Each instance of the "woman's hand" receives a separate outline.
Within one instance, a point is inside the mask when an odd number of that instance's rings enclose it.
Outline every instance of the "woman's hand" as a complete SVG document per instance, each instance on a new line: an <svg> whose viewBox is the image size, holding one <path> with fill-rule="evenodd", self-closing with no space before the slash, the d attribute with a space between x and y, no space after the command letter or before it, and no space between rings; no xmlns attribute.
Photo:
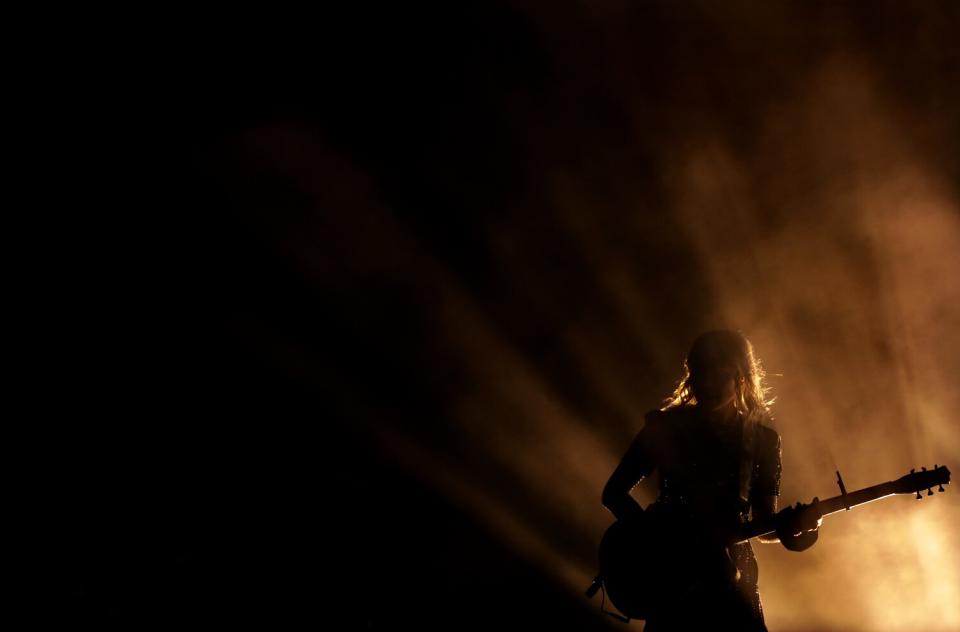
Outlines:
<svg viewBox="0 0 960 632"><path fill-rule="evenodd" d="M822 522L822 512L819 506L819 497L814 497L813 501L807 505L797 502L795 506L785 508L777 513L777 535L784 547L792 551L804 551L814 544L818 537L818 530Z"/></svg>

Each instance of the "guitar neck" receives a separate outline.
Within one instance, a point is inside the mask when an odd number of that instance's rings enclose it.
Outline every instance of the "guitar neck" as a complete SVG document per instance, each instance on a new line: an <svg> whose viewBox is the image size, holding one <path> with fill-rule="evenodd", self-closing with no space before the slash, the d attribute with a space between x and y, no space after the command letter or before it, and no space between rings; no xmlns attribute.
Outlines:
<svg viewBox="0 0 960 632"><path fill-rule="evenodd" d="M824 516L856 507L897 493L894 482L887 482L847 493L846 496L840 495L820 501L819 505ZM776 516L772 515L752 520L740 526L736 531L732 542L736 543L746 541L754 537L772 534L776 529Z"/></svg>

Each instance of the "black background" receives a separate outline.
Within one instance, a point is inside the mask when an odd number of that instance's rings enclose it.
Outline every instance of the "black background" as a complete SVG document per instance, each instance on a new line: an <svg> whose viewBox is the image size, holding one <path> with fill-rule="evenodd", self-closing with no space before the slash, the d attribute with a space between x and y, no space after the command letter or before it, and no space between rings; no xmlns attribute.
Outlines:
<svg viewBox="0 0 960 632"><path fill-rule="evenodd" d="M607 626L593 602L572 599L559 581L523 560L465 511L396 463L371 439L362 420L379 419L442 451L448 404L469 386L467 373L435 337L431 282L388 271L402 256L357 237L376 224L381 208L480 305L495 330L540 370L576 410L615 417L582 383L552 340L567 320L544 321L530 309L529 284L557 287L552 307L570 321L600 308L592 275L551 220L551 205L536 174L559 163L589 180L594 201L611 207L625 202L625 179L644 201L644 211L664 228L636 253L634 274L654 308L653 323L676 340L690 340L714 308L705 275L683 241L669 238L679 221L665 204L657 157L680 131L698 125L720 129L731 145L749 148L757 115L788 93L792 78L838 50L866 51L883 69L889 93L923 113L947 119L956 98L955 6L950 3L786 3L773 17L757 3L734 3L728 13L707 4L642 2L593 7L447 3L442 6L371 5L299 15L165 16L144 58L116 78L127 97L105 117L122 123L118 177L109 183L116 213L101 226L75 220L86 231L83 258L67 271L73 313L55 422L50 422L47 459L57 535L54 609L72 619L137 625L151 622L280 625L297 622L348 629L395 627L479 629L511 624L559 629L599 629ZM504 270L485 236L493 225L517 237L539 262L528 271ZM917 142L951 157L957 146L919 132ZM676 376L649 372L649 402ZM642 360L646 350L626 340L623 353ZM312 242L315 270L296 255ZM530 511L552 521L558 517L529 499ZM597 431L618 451L616 434L599 425Z"/></svg>

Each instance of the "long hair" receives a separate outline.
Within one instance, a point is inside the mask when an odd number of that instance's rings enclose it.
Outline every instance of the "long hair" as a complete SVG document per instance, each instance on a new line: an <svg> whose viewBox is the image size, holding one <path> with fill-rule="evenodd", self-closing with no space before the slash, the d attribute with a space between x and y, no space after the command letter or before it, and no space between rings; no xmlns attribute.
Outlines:
<svg viewBox="0 0 960 632"><path fill-rule="evenodd" d="M735 405L737 410L747 418L759 418L769 415L769 408L774 400L767 397L770 389L764 385L765 373L759 360L754 353L752 343L741 333L729 330L713 330L701 334L694 342L683 364L682 375L673 393L663 401L662 411L683 406L695 406L697 402L692 384L697 375L711 366L731 366L736 369L735 390Z"/></svg>

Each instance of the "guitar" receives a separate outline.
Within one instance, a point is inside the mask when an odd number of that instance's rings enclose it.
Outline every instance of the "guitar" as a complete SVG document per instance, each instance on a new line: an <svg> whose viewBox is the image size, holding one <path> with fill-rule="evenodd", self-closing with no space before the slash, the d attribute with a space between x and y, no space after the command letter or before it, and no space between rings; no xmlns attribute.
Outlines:
<svg viewBox="0 0 960 632"><path fill-rule="evenodd" d="M613 604L625 617L604 611L625 622L631 619L646 619L658 610L679 607L683 598L701 582L722 573L735 581L735 570L726 547L759 536L774 535L783 512L749 521L722 532L705 533L702 528L671 516L647 511L638 522L615 521L606 531L599 546L599 573L585 593L590 598L602 587ZM822 517L897 494L916 494L917 500L922 498L921 490L927 489L927 495L933 495L932 487L939 486L940 493L950 480L950 471L944 466L935 466L933 470L912 471L898 479L847 493L838 471L840 495L819 502L818 508Z"/></svg>

